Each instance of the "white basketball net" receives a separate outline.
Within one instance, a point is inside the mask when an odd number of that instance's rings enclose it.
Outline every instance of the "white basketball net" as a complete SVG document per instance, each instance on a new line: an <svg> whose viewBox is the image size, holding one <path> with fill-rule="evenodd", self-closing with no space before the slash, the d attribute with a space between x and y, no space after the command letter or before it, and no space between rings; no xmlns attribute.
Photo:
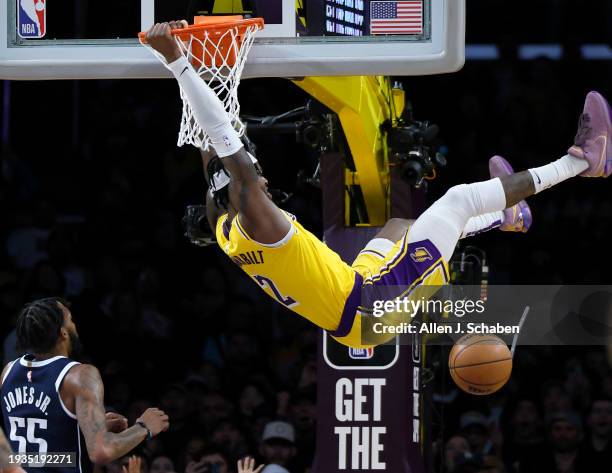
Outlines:
<svg viewBox="0 0 612 473"><path fill-rule="evenodd" d="M240 136L244 135L245 127L239 118L240 108L237 92L245 62L254 40L255 35L260 28L256 23L251 25L231 27L220 34L212 34L207 31L198 34L204 37L197 37L191 33L188 42L175 35L175 40L198 74L217 95L222 102L234 127ZM204 149L209 148L211 141L205 131L200 128L196 121L192 110L181 87L180 94L183 103L181 123L178 135L177 146L188 144ZM161 60L165 62L156 51L152 50Z"/></svg>

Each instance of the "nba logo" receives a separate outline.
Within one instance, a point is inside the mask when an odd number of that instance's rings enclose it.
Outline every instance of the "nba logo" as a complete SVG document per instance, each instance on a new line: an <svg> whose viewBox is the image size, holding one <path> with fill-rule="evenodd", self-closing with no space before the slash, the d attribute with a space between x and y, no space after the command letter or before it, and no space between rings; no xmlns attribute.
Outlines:
<svg viewBox="0 0 612 473"><path fill-rule="evenodd" d="M374 347L366 348L355 348L349 347L349 358L356 360L364 360L371 359L374 355Z"/></svg>
<svg viewBox="0 0 612 473"><path fill-rule="evenodd" d="M22 38L43 38L46 32L46 0L17 0L18 14L17 23L17 33Z"/></svg>

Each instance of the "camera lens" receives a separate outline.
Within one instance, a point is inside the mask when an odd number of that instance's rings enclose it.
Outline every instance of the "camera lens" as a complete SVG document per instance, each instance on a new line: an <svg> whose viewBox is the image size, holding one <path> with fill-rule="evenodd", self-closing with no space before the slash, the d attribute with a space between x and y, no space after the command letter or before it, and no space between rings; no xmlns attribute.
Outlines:
<svg viewBox="0 0 612 473"><path fill-rule="evenodd" d="M402 165L402 175L410 185L416 185L423 176L423 166L418 161L414 161L410 160Z"/></svg>

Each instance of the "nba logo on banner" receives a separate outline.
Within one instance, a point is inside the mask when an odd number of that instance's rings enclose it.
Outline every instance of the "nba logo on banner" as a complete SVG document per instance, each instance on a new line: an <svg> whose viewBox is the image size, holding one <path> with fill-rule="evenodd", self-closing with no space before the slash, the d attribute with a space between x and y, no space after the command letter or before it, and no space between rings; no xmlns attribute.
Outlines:
<svg viewBox="0 0 612 473"><path fill-rule="evenodd" d="M374 347L366 348L353 348L349 347L349 356L351 359L360 360L371 359L374 355Z"/></svg>
<svg viewBox="0 0 612 473"><path fill-rule="evenodd" d="M17 33L22 38L43 38L46 32L46 0L16 0L18 13L17 18Z"/></svg>

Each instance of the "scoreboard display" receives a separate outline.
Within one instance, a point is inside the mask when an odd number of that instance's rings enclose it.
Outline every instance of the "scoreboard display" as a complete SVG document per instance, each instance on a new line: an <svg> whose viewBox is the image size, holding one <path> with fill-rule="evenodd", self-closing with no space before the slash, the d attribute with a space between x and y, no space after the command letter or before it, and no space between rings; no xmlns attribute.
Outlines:
<svg viewBox="0 0 612 473"><path fill-rule="evenodd" d="M384 0L303 0L304 7L296 9L298 20L301 13L305 19L305 36L349 36L353 37L370 36L397 35L422 37L426 30L425 24L428 17L429 0L402 0L398 1Z"/></svg>
<svg viewBox="0 0 612 473"><path fill-rule="evenodd" d="M142 26L145 17L158 22L179 18L184 18L191 22L195 15L250 15L264 18L266 27L258 37L296 38L305 37L361 37L376 36L380 39L387 35L402 36L406 39L428 40L431 0L175 0L171 2L163 0L144 0L137 2L124 2L120 0L108 0L105 9L94 8L92 0L63 0L47 7L46 30L38 39L133 39ZM152 15L145 13L150 10Z"/></svg>
<svg viewBox="0 0 612 473"><path fill-rule="evenodd" d="M286 27L294 25L287 25L287 9L295 13L289 16L291 22L295 22L295 36L301 37L324 36L345 36L352 37L394 35L415 36L422 38L428 30L427 23L430 5L429 0L276 0L220 1L205 1L208 7L197 11L207 14L221 14L240 13L263 17L267 25L282 24Z"/></svg>
<svg viewBox="0 0 612 473"><path fill-rule="evenodd" d="M325 35L358 36L362 36L367 34L366 8L366 2L363 0L324 0L325 17L324 32Z"/></svg>

